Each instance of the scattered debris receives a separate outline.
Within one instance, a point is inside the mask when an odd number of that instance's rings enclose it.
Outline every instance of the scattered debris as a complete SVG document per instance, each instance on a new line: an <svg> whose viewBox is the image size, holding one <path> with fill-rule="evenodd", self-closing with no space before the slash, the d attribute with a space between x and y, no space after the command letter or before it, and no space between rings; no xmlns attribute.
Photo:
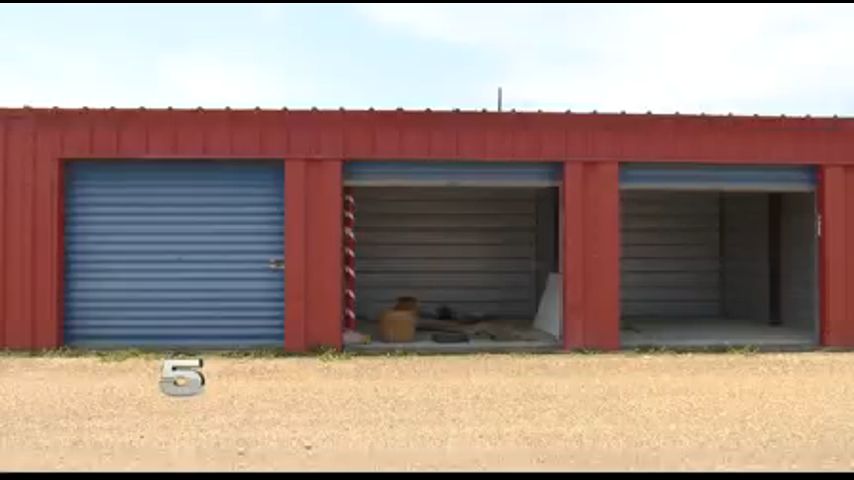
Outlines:
<svg viewBox="0 0 854 480"><path fill-rule="evenodd" d="M369 335L362 334L356 331L348 329L344 331L343 336L343 342L345 345L360 344L365 344L370 343L371 339Z"/></svg>
<svg viewBox="0 0 854 480"><path fill-rule="evenodd" d="M469 337L465 333L459 332L438 332L431 335L432 340L438 343L463 343L469 341Z"/></svg>

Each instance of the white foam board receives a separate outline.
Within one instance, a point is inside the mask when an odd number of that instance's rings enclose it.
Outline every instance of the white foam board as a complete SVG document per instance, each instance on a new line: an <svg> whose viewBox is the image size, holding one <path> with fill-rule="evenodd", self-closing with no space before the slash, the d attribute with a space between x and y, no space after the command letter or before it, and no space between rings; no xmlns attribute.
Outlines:
<svg viewBox="0 0 854 480"><path fill-rule="evenodd" d="M550 273L546 285L544 292L541 298L536 316L534 322L534 328L550 334L559 339L561 335L562 315L562 275L559 273Z"/></svg>

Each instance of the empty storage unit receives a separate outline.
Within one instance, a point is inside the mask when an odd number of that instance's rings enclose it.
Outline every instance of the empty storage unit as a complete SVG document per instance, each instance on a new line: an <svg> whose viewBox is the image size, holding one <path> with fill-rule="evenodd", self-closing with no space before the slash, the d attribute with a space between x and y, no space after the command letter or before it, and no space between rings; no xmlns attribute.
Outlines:
<svg viewBox="0 0 854 480"><path fill-rule="evenodd" d="M88 347L239 347L282 346L284 334L284 273L269 262L283 259L284 231L283 162L223 161L70 161L65 168L65 341L68 345Z"/></svg>
<svg viewBox="0 0 854 480"><path fill-rule="evenodd" d="M465 332L470 340L455 344L443 344L441 348L475 348L535 346L555 347L561 331L533 325L551 274L558 273L558 188L562 171L559 164L373 162L349 162L345 168L345 183L355 200L355 286L358 329L377 339L377 320L382 312L394 306L397 298L408 296L418 298L420 310L416 341L410 344L392 344L394 348L436 348L431 334L444 329L440 321L459 324L448 328ZM382 348L389 346L376 341L364 348Z"/></svg>
<svg viewBox="0 0 854 480"><path fill-rule="evenodd" d="M816 174L811 167L775 167L636 164L621 166L621 340L624 347L648 346L811 345L818 342Z"/></svg>

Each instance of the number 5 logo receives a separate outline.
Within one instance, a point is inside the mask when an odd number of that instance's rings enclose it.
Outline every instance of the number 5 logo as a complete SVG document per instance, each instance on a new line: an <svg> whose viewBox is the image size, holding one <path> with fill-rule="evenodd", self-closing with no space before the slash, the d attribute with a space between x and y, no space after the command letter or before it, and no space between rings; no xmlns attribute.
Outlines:
<svg viewBox="0 0 854 480"><path fill-rule="evenodd" d="M191 359L187 360L165 360L163 365L162 374L160 381L160 389L164 394L172 396L192 396L202 393L205 383L205 379L201 372L194 370L196 368L202 368L203 364L203 359Z"/></svg>

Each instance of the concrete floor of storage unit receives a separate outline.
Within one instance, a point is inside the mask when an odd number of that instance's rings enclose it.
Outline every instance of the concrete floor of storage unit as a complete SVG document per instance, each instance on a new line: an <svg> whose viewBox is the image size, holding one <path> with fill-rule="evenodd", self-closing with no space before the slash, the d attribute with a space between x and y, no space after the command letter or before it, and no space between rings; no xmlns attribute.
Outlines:
<svg viewBox="0 0 854 480"><path fill-rule="evenodd" d="M623 348L652 347L722 347L732 346L799 347L814 346L817 342L815 332L810 328L789 326L785 325L773 326L752 321L722 318L677 318L673 319L623 319L621 327L621 343Z"/></svg>
<svg viewBox="0 0 854 480"><path fill-rule="evenodd" d="M551 351L561 347L560 341L551 335L530 327L530 322L499 322L521 338L513 340L497 340L483 337L479 335L470 335L468 342L452 343L441 343L433 341L431 337L434 331L416 331L414 342L398 343L387 343L379 340L380 336L377 322L363 322L358 324L357 329L360 333L370 335L372 342L365 344L354 344L345 346L346 350L362 352L386 352L403 351L423 353L483 352L493 353L506 352Z"/></svg>

